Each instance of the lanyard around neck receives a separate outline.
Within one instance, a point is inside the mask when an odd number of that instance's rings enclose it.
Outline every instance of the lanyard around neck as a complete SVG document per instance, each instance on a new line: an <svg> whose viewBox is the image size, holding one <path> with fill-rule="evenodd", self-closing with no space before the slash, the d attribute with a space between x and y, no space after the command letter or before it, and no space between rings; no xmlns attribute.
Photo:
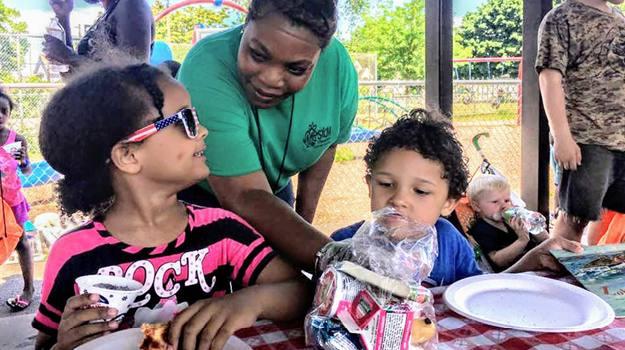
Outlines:
<svg viewBox="0 0 625 350"><path fill-rule="evenodd" d="M284 168L285 161L288 151L293 119L294 111L295 99L295 95L292 95L292 103L290 116L289 121L289 125L285 147L278 176L271 190L276 190L282 175ZM265 167L263 148L261 127L258 110L256 107L252 106L252 111L254 115L257 128L258 132L259 150L259 155L262 169L267 177L267 173Z"/></svg>

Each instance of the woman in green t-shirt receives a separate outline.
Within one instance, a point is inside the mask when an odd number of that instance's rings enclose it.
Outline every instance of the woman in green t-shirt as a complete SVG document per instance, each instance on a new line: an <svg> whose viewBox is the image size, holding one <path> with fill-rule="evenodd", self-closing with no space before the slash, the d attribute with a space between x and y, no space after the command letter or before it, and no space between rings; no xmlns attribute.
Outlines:
<svg viewBox="0 0 625 350"><path fill-rule="evenodd" d="M333 162L337 144L348 141L357 108L357 75L347 52L334 36L337 24L337 10L335 0L252 0L245 25L212 35L202 40L188 53L177 77L188 90L201 122L210 131L206 141L206 155L211 174L208 179L180 194L178 198L197 204L223 207L243 217L277 249L292 260L306 268L312 268L316 254L330 239L311 225L321 192ZM298 191L296 201L289 178L298 175Z"/></svg>

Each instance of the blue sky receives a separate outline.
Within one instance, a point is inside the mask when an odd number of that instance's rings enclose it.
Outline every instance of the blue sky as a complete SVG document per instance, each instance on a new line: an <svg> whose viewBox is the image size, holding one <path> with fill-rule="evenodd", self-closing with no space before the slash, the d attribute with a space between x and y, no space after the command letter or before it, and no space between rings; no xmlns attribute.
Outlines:
<svg viewBox="0 0 625 350"><path fill-rule="evenodd" d="M53 15L50 8L47 0L3 0L4 4L21 12L22 16L22 20L27 22L30 33L38 34L44 31L50 19ZM75 0L74 9L74 13L71 20L72 23L91 24L96 19L97 15L101 10L101 7L87 4L81 0ZM454 16L457 18L462 17L467 12L473 10L489 0L453 0L454 4ZM409 0L394 0L397 5L401 5ZM171 5L183 0L170 0ZM151 4L156 0L147 0Z"/></svg>

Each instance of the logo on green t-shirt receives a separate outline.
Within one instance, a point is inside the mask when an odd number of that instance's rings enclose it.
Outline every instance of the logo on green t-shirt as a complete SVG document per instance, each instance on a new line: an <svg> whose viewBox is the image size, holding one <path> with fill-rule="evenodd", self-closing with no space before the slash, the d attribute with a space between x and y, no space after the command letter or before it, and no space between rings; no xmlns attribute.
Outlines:
<svg viewBox="0 0 625 350"><path fill-rule="evenodd" d="M318 129L316 124L314 122L309 125L308 129L305 134L303 140L304 145L308 148L313 147L321 147L327 145L331 140L331 136L332 132L331 127L332 126L322 127Z"/></svg>

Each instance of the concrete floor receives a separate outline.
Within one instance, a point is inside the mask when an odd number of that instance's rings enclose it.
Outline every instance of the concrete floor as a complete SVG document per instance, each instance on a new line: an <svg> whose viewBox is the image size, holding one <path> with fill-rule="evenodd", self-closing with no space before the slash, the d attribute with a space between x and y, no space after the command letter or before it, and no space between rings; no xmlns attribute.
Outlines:
<svg viewBox="0 0 625 350"><path fill-rule="evenodd" d="M7 299L16 295L23 290L23 281L19 264L7 264L0 266L0 350L27 349L34 349L35 339L37 331L31 327L31 323L39 304L42 278L45 265L45 262L35 262L35 294L34 299L30 306L23 311L16 313L11 313L5 303Z"/></svg>

